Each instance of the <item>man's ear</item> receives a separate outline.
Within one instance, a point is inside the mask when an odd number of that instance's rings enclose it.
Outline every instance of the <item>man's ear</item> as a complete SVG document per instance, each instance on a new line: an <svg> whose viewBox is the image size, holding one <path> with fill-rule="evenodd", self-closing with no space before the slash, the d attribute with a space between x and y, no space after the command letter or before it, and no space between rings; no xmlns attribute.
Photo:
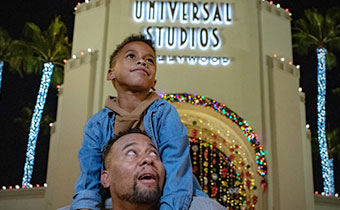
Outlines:
<svg viewBox="0 0 340 210"><path fill-rule="evenodd" d="M108 71L107 76L107 80L111 81L115 79L115 73L113 68L110 68Z"/></svg>
<svg viewBox="0 0 340 210"><path fill-rule="evenodd" d="M104 188L108 188L110 185L110 181L109 172L107 170L103 170L101 174L101 181Z"/></svg>
<svg viewBox="0 0 340 210"><path fill-rule="evenodd" d="M154 83L151 88L153 91L156 91L155 86L156 86L156 82L157 82L155 79Z"/></svg>

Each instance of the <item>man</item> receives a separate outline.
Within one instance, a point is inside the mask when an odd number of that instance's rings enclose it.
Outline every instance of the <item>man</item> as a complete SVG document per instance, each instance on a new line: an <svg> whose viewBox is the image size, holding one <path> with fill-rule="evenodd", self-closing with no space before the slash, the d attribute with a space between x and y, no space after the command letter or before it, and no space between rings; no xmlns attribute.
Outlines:
<svg viewBox="0 0 340 210"><path fill-rule="evenodd" d="M159 156L157 149L145 132L137 129L131 129L119 134L119 135L110 140L104 151L103 156L105 170L102 171L101 177L102 185L110 190L112 201L112 206L114 210L155 210L159 209L159 199L161 196L164 183L165 171ZM218 203L208 198L195 196L192 201L189 209L192 210L200 209L209 210L213 210L226 209Z"/></svg>

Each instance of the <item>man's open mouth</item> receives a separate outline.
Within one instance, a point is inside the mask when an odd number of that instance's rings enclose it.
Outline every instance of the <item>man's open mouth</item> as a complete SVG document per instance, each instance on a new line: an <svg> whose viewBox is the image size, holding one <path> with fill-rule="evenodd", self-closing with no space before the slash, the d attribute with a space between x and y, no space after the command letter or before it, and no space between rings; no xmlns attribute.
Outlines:
<svg viewBox="0 0 340 210"><path fill-rule="evenodd" d="M157 178L155 174L149 173L142 173L142 174L138 176L138 180L142 181L144 183L154 183L156 182L156 178Z"/></svg>

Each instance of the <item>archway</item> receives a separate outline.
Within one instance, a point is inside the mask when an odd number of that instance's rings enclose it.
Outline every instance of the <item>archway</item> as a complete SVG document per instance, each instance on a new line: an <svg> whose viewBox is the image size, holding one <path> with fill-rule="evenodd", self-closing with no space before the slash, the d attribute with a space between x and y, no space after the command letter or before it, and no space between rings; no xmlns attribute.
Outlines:
<svg viewBox="0 0 340 210"><path fill-rule="evenodd" d="M194 94L160 94L164 99L172 103L177 109L182 121L187 126L191 149L191 154L193 165L193 170L201 185L203 190L212 198L218 201L229 209L255 209L259 196L262 193L259 186L264 190L266 185L264 178L267 172L267 167L262 145L261 145L257 136L247 122L224 105L214 100Z"/></svg>

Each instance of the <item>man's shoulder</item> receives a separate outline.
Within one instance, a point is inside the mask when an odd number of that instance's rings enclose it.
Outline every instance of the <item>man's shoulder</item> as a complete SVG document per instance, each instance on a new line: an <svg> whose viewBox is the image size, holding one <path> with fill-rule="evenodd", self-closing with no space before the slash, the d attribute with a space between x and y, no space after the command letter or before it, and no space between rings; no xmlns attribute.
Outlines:
<svg viewBox="0 0 340 210"><path fill-rule="evenodd" d="M209 210L227 210L226 208L216 201L211 199L211 198L208 197L194 196L193 197L191 204L189 208L189 210L202 210L200 209Z"/></svg>

